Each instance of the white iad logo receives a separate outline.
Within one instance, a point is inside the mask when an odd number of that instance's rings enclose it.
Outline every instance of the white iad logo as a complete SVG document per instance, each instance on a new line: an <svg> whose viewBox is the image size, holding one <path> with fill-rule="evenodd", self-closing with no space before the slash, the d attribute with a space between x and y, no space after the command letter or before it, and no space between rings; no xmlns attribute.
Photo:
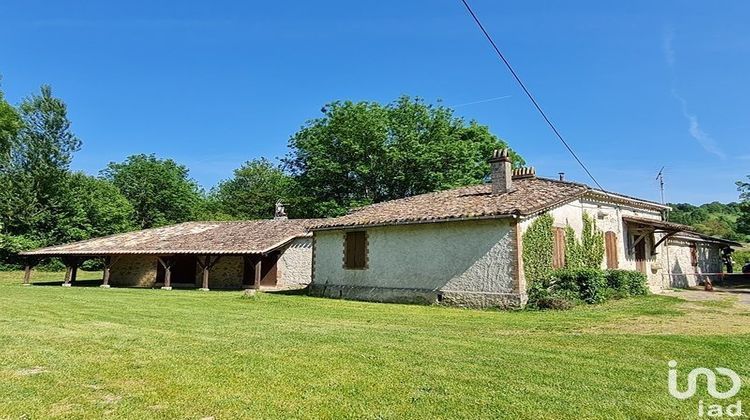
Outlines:
<svg viewBox="0 0 750 420"><path fill-rule="evenodd" d="M685 400L694 396L697 391L698 377L701 375L705 376L707 391L710 396L717 399L727 399L735 396L740 390L742 384L739 375L734 371L728 368L718 367L712 370L704 367L695 368L688 373L687 382L687 390L681 392L678 388L677 379L677 363L674 359L668 362L669 369L668 374L668 385L669 393L674 397L681 400ZM714 404L704 407L702 399L698 405L698 416L721 417L725 415L732 417L742 416L741 400L724 407L718 404ZM717 378L717 373L727 377L731 380L732 384L731 388L726 391L719 391L716 386Z"/></svg>

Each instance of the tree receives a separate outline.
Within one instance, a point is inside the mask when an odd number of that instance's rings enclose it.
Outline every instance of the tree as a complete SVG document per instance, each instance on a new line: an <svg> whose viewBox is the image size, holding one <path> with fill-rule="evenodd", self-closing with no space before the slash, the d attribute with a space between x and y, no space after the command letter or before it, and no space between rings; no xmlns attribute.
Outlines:
<svg viewBox="0 0 750 420"><path fill-rule="evenodd" d="M0 89L0 167L2 167L9 162L11 148L22 125L21 120L16 109L5 100L3 92Z"/></svg>
<svg viewBox="0 0 750 420"><path fill-rule="evenodd" d="M750 182L737 181L736 184L740 193L740 200L742 201L740 205L740 213L737 219L737 231L743 234L750 235ZM750 180L750 175L747 176L748 180Z"/></svg>
<svg viewBox="0 0 750 420"><path fill-rule="evenodd" d="M202 199L199 187L189 176L189 172L187 168L170 159L161 160L152 155L139 154L128 157L123 163L111 162L101 174L116 186L130 203L134 210L134 222L138 228L149 228L187 221L192 219Z"/></svg>
<svg viewBox="0 0 750 420"><path fill-rule="evenodd" d="M233 218L246 219L269 218L274 216L275 203L280 200L289 205L292 198L293 179L279 168L263 157L262 159L245 162L240 168L235 170L233 178L220 182L212 192L210 197L215 203L216 211L220 214L224 214ZM291 204L290 209L295 208Z"/></svg>
<svg viewBox="0 0 750 420"><path fill-rule="evenodd" d="M83 232L80 239L103 236L135 230L133 207L114 184L108 180L87 175L80 172L69 175L69 185L77 205L75 217L71 218L71 225Z"/></svg>
<svg viewBox="0 0 750 420"><path fill-rule="evenodd" d="M45 243L61 241L69 238L58 228L64 224L63 220L70 212L72 198L66 182L70 164L74 152L80 149L81 141L72 133L65 103L61 99L53 97L51 88L45 85L41 87L39 94L31 96L23 100L18 109L19 120L21 124L11 145L9 162L2 171L3 182L6 187L0 194L0 222L7 233L18 235L31 235Z"/></svg>
<svg viewBox="0 0 750 420"><path fill-rule="evenodd" d="M508 146L490 132L488 128L473 121L468 123L454 115L450 108L426 104L422 99L403 96L391 104L383 105L373 102L333 102L323 108L324 116L309 122L289 140L291 152L284 160L285 168L291 171L304 195L300 204L308 216L333 216L342 214L352 207L460 186L481 183L489 174L490 168L487 161L494 149ZM519 164L523 161L517 154L511 153L515 163Z"/></svg>

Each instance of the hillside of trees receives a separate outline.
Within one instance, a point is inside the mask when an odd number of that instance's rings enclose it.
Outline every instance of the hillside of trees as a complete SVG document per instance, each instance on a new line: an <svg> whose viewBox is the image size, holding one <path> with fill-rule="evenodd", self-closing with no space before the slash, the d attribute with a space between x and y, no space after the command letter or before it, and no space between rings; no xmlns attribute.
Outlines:
<svg viewBox="0 0 750 420"><path fill-rule="evenodd" d="M426 103L421 99L403 96L388 104L369 102L332 102L323 107L321 117L308 122L288 139L288 153L277 163L265 158L249 160L235 170L231 177L204 191L190 176L189 169L171 159L148 154L135 154L120 162L102 162L102 170L95 176L70 170L74 154L86 144L73 132L64 101L54 96L50 86L43 86L16 106L8 103L0 90L0 270L19 267L17 253L24 250L135 230L195 220L219 220L271 218L278 200L285 202L290 217L324 217L341 215L353 207L427 192L483 182L490 172L487 160L494 149L508 146L484 125L456 117L450 108ZM521 156L511 153L515 163L522 164Z"/></svg>
<svg viewBox="0 0 750 420"><path fill-rule="evenodd" d="M747 215L749 210L747 204L733 202L726 204L713 202L697 206L686 203L669 203L673 210L669 213L669 220L675 222L691 226L700 232L708 235L715 236L740 242L750 242L750 226Z"/></svg>

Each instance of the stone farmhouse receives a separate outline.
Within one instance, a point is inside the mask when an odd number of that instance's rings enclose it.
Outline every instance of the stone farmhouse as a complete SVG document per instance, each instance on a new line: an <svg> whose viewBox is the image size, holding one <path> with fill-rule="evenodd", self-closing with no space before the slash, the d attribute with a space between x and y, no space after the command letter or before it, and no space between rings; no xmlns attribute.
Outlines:
<svg viewBox="0 0 750 420"><path fill-rule="evenodd" d="M388 302L438 303L476 307L522 307L526 302L527 282L523 264L524 234L541 215L548 214L553 218L553 267L565 266L566 231L582 236L585 215L604 236L605 253L601 268L638 270L646 275L652 292L675 286L691 286L722 272L722 249L741 244L700 234L685 226L666 222L667 205L595 189L580 183L537 177L533 168L513 168L506 150L493 153L491 183L419 195L362 207L340 218L287 220L283 208L277 206L277 219L227 222L192 222L55 246L22 253L28 260L24 282L29 284L32 268L41 258L58 257L68 266L63 286L74 284L78 267L84 259L101 258L105 260L102 286L220 289L308 287L311 295L340 298Z"/></svg>
<svg viewBox="0 0 750 420"><path fill-rule="evenodd" d="M394 302L444 303L472 307L518 307L525 304L527 286L523 262L524 234L537 217L547 212L554 218L554 267L564 266L565 232L568 225L579 237L583 229L583 214L588 215L605 237L605 256L601 268L638 270L647 275L650 289L656 292L666 287L695 285L700 279L699 274L722 272L721 248L740 244L698 234L688 227L664 221L668 207L658 203L594 189L583 184L536 177L532 168L513 169L507 151L496 151L490 162L492 167L491 183L425 194L363 207L343 217L323 220L312 227L314 237L312 294L329 297Z"/></svg>

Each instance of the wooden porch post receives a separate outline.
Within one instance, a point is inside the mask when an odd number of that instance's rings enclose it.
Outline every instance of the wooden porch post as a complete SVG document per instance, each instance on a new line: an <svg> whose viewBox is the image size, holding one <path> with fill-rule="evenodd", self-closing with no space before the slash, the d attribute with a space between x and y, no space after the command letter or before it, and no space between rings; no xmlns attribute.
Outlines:
<svg viewBox="0 0 750 420"><path fill-rule="evenodd" d="M74 256L69 257L64 257L63 260L66 266L66 273L64 281L62 286L67 287L71 287L73 282L75 282L77 275L77 270L79 262L79 258Z"/></svg>
<svg viewBox="0 0 750 420"><path fill-rule="evenodd" d="M30 262L28 262L25 266L23 282L24 287L25 286L29 286L30 284L31 276L32 266Z"/></svg>
<svg viewBox="0 0 750 420"><path fill-rule="evenodd" d="M163 290L168 290L166 291L172 290L171 281L171 268L173 264L173 260L170 258L158 258L159 263L162 264L165 271L164 278L164 285L160 288Z"/></svg>
<svg viewBox="0 0 750 420"><path fill-rule="evenodd" d="M66 261L66 272L63 284L61 285L64 287L71 287L72 270L72 266L67 263Z"/></svg>
<svg viewBox="0 0 750 420"><path fill-rule="evenodd" d="M111 270L112 266L116 263L119 257L106 256L104 263L104 270L103 281L100 287L105 288L110 288L109 282L111 274Z"/></svg>
<svg viewBox="0 0 750 420"><path fill-rule="evenodd" d="M256 290L260 290L260 285L262 277L261 275L262 263L262 256L259 255L257 260L255 264L254 274L255 276L255 280L254 287Z"/></svg>
<svg viewBox="0 0 750 420"><path fill-rule="evenodd" d="M199 289L202 291L209 291L209 272L211 264L210 265L210 260L211 256L206 255L204 263L200 264L202 268L202 287Z"/></svg>

